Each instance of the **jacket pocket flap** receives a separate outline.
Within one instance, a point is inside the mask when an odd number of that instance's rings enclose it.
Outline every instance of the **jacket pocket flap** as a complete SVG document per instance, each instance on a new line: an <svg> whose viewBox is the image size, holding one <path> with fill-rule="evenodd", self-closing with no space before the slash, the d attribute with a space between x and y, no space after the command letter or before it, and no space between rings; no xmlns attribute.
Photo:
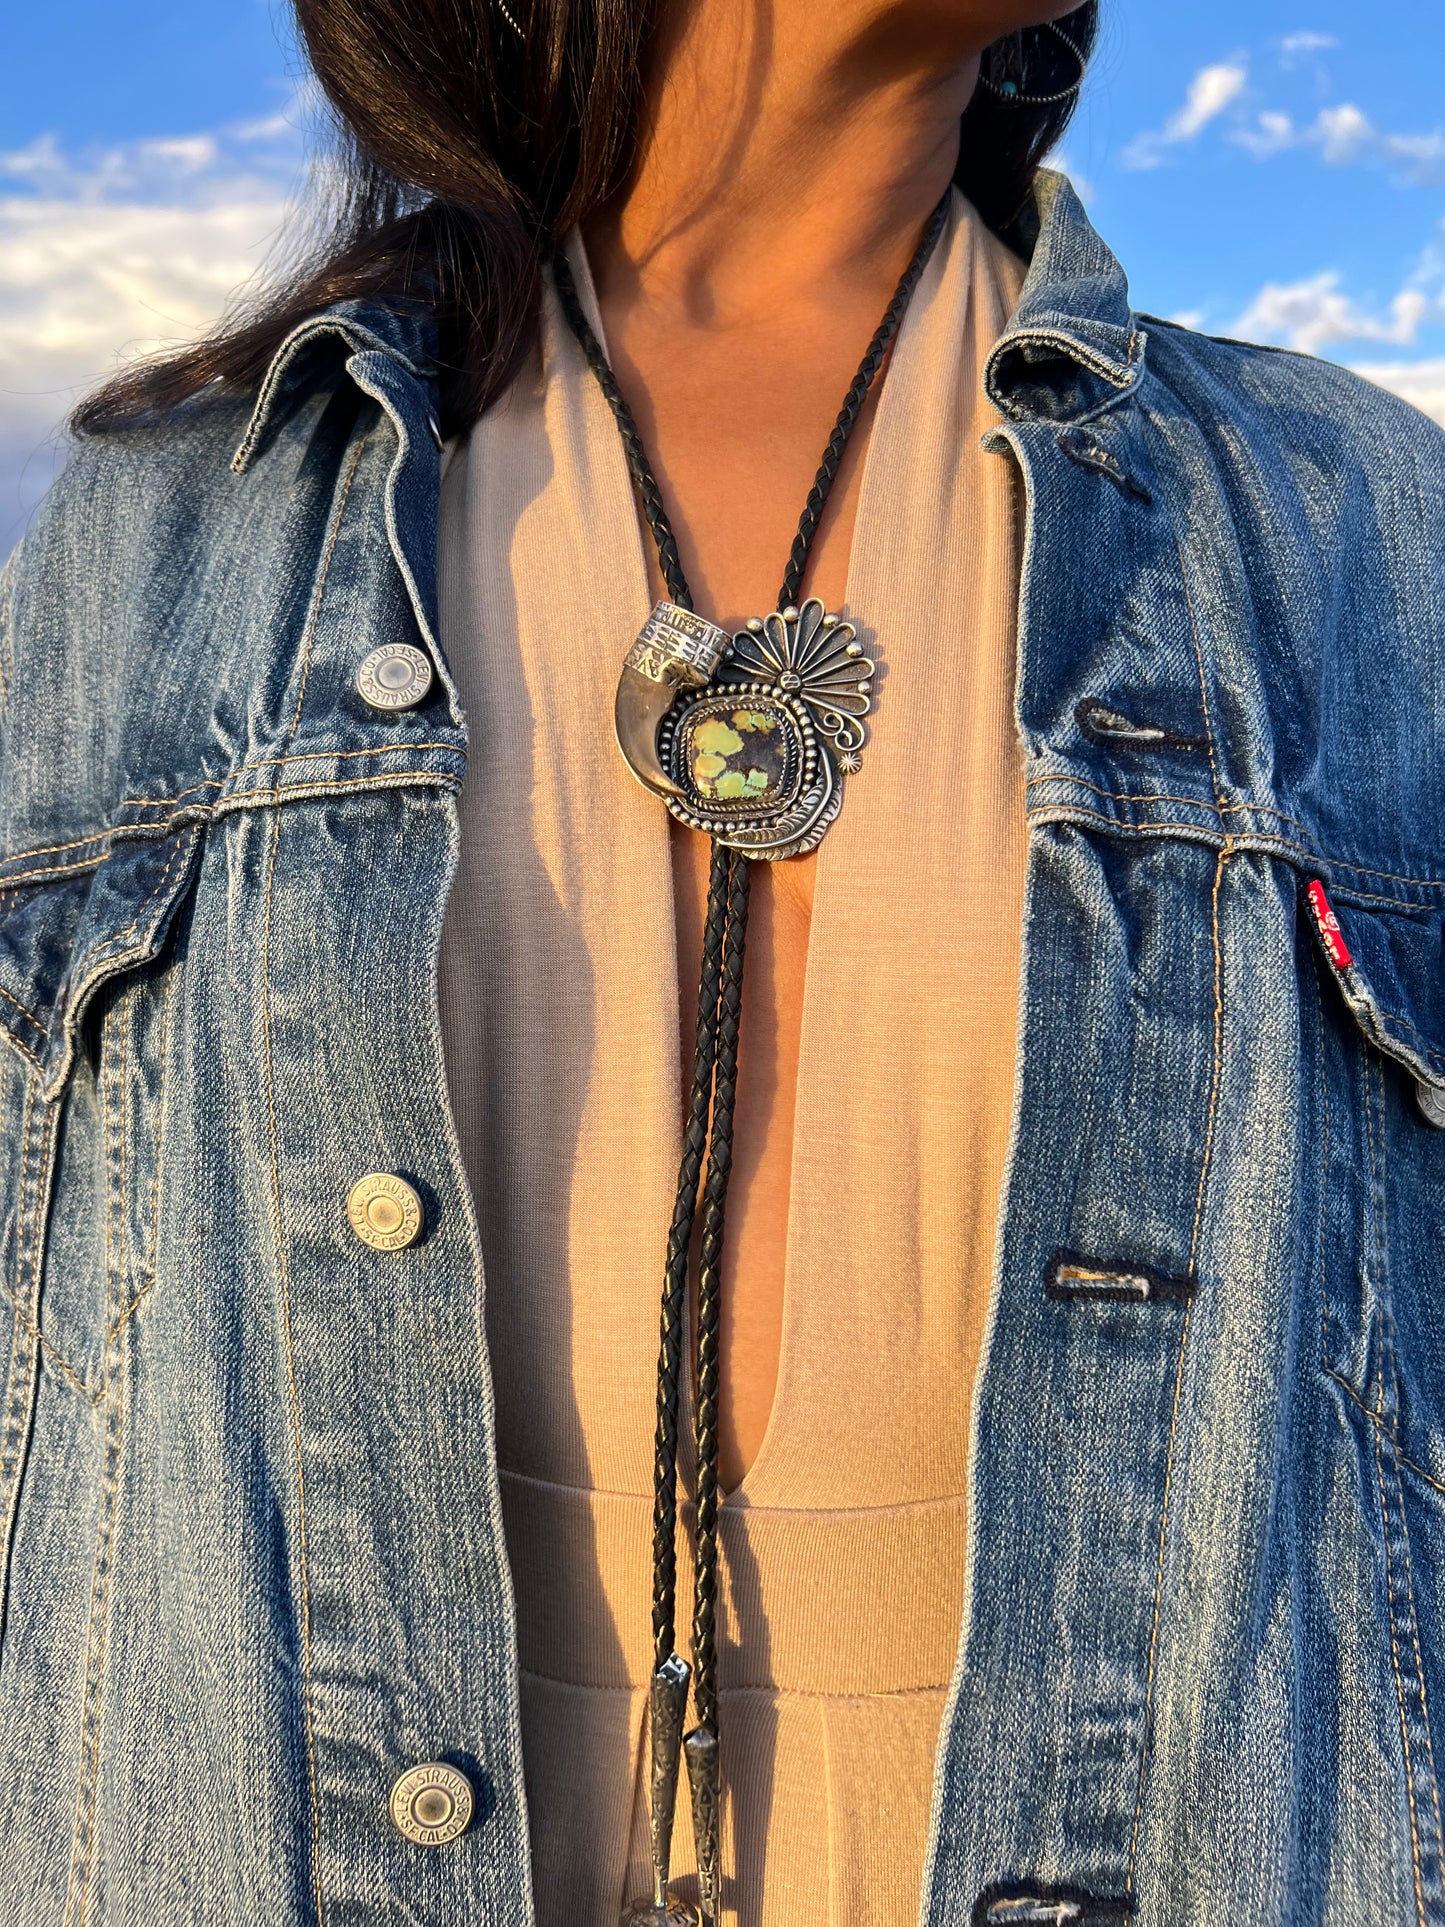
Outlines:
<svg viewBox="0 0 1445 1927"><path fill-rule="evenodd" d="M107 978L154 958L164 942L174 910L188 884L201 831L196 825L161 841L127 841L114 846L99 865L83 874L0 895L0 1030L40 1070L43 1094L51 1098L63 1083L73 1055L78 1028L91 995Z"/></svg>
<svg viewBox="0 0 1445 1927"><path fill-rule="evenodd" d="M1305 892L1311 920L1332 973L1361 1029L1375 1046L1407 1068L1426 1090L1445 1094L1445 920L1439 911L1362 907L1338 892L1331 896L1320 881L1310 881Z"/></svg>

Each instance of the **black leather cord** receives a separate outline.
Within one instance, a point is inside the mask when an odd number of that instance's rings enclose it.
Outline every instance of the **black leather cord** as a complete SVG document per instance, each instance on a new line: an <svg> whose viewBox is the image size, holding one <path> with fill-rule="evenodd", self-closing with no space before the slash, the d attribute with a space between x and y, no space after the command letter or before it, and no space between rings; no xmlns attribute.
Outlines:
<svg viewBox="0 0 1445 1927"><path fill-rule="evenodd" d="M797 603L812 546L851 433L904 316L908 303L941 235L951 201L948 194L940 202L859 367L831 435L802 516L778 598L779 610Z"/></svg>
<svg viewBox="0 0 1445 1927"><path fill-rule="evenodd" d="M619 427L632 478L657 548L661 570L671 601L690 612L695 606L682 567L674 535L634 417L620 389L602 347L581 306L570 267L561 249L555 251L552 258L554 278L563 311L579 342Z"/></svg>
<svg viewBox="0 0 1445 1927"><path fill-rule="evenodd" d="M674 1652L676 1639L676 1497L681 1369L690 1247L713 1094L724 939L729 901L730 853L724 844L712 843L709 888L700 979L693 1078L666 1259L658 1375L654 1481L653 1618L656 1664L661 1667Z"/></svg>
<svg viewBox="0 0 1445 1927"><path fill-rule="evenodd" d="M694 1690L699 1725L716 1732L716 1602L721 1283L727 1193L732 1163L734 1114L751 871L750 861L731 851L725 942L719 1005L715 1077L705 1193L698 1285L697 1380L695 1427L697 1467L697 1535L693 1638Z"/></svg>
<svg viewBox="0 0 1445 1927"><path fill-rule="evenodd" d="M660 1325L654 1472L653 1627L656 1663L661 1668L675 1653L678 1436L691 1238L702 1189L702 1230L697 1295L695 1435L697 1466L697 1546L692 1637L693 1688L699 1727L717 1735L716 1618L718 1559L720 1336L726 1205L731 1168L751 867L748 858L715 840L712 844L692 1083L667 1251ZM779 596L779 609L797 602L819 526L851 435L946 221L952 190L940 201L861 363L834 426L802 514ZM670 521L638 427L580 302L569 265L559 248L551 261L561 306L617 422L636 492L654 539L668 596L683 609L695 608ZM710 1842L698 1841L699 1865L718 1862L716 1805L709 1815Z"/></svg>
<svg viewBox="0 0 1445 1927"><path fill-rule="evenodd" d="M835 423L800 520L777 603L780 609L797 601L813 544L849 439L907 309L908 303L933 253L946 221L952 189L938 204L860 364ZM661 571L671 600L690 611L694 606L675 538L637 425L598 339L583 310L569 264L560 248L551 257L555 282L564 314L577 338L618 424L633 481L657 548Z"/></svg>

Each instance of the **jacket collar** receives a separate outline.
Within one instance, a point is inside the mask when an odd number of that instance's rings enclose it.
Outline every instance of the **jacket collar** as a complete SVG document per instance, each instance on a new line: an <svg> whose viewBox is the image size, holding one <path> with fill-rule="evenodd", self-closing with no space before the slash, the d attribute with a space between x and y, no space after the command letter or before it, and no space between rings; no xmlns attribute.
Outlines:
<svg viewBox="0 0 1445 1927"><path fill-rule="evenodd" d="M1072 420L1100 412L1134 390L1142 374L1147 338L1130 306L1127 280L1119 263L1091 225L1067 177L1044 168L1018 226L1024 247L1032 243L1031 262L1016 311L988 359L984 381L991 400L1010 419ZM436 329L431 309L419 301L350 300L338 303L299 325L281 345L267 370L245 433L233 457L232 468L242 474L261 447L282 400L295 391L319 348L341 346L351 355L377 351L424 385L435 381Z"/></svg>
<svg viewBox="0 0 1445 1927"><path fill-rule="evenodd" d="M1131 307L1127 280L1119 263L1091 225L1067 177L1046 169L1040 170L1029 206L1018 224L1024 247L1032 243L1031 261L1018 306L987 361L984 380L989 397L1005 416L1015 419L1075 420L1109 407L1136 388L1143 372L1147 337Z"/></svg>
<svg viewBox="0 0 1445 1927"><path fill-rule="evenodd" d="M348 358L370 352L382 355L428 389L435 385L436 329L431 307L420 301L354 299L338 303L299 324L280 346L267 369L244 435L231 460L234 473L243 473L264 443L281 403L303 386L303 380L319 351L343 349Z"/></svg>

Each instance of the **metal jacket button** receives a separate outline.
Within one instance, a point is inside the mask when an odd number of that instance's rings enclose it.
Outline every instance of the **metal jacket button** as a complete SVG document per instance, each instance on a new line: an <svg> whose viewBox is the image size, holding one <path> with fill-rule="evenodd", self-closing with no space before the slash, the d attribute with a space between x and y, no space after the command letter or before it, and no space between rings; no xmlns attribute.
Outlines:
<svg viewBox="0 0 1445 1927"><path fill-rule="evenodd" d="M433 676L431 661L422 650L410 645L397 643L379 646L365 657L357 673L357 689L371 707L387 711L405 710L421 702L431 687Z"/></svg>
<svg viewBox="0 0 1445 1927"><path fill-rule="evenodd" d="M420 1846L439 1846L458 1838L468 1827L473 1813L473 1792L467 1777L455 1768L441 1762L429 1762L408 1770L397 1779L390 1794L390 1811L394 1824L407 1839Z"/></svg>
<svg viewBox="0 0 1445 1927"><path fill-rule="evenodd" d="M347 1197L348 1220L359 1239L374 1249L392 1251L404 1248L415 1242L422 1228L422 1204L417 1192L399 1176L387 1173L370 1173L355 1183Z"/></svg>
<svg viewBox="0 0 1445 1927"><path fill-rule="evenodd" d="M1421 1112L1427 1121L1437 1128L1445 1128L1445 1093L1423 1081L1418 1081L1416 1087L1416 1097Z"/></svg>

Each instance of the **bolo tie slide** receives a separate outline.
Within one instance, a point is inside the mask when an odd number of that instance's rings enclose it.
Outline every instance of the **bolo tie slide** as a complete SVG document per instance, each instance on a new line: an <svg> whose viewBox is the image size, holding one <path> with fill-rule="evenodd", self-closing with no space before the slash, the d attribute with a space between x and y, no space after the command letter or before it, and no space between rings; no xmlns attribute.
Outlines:
<svg viewBox="0 0 1445 1927"><path fill-rule="evenodd" d="M559 251L552 261L560 303L613 412L668 592L626 655L615 697L617 742L632 772L687 827L710 836L711 850L692 1080L664 1272L655 1433L652 1619L655 1654L649 1712L652 1894L625 1907L622 1927L718 1927L721 1909L721 1771L716 1680L719 1344L726 1199L730 1174L751 861L785 859L815 850L841 810L845 779L859 770L875 665L863 652L854 627L811 598L798 602L814 540L848 441L944 225L950 200L947 194L934 212L847 393L800 520L775 611L732 635L696 613L661 495L633 416L584 312L567 261ZM702 1218L693 1358L697 1548L690 1665L676 1651L676 1567L678 1446L690 1248L700 1200ZM696 1909L668 1885L679 1767L685 1758L690 1786L701 1907ZM696 1718L687 1730L689 1696Z"/></svg>

